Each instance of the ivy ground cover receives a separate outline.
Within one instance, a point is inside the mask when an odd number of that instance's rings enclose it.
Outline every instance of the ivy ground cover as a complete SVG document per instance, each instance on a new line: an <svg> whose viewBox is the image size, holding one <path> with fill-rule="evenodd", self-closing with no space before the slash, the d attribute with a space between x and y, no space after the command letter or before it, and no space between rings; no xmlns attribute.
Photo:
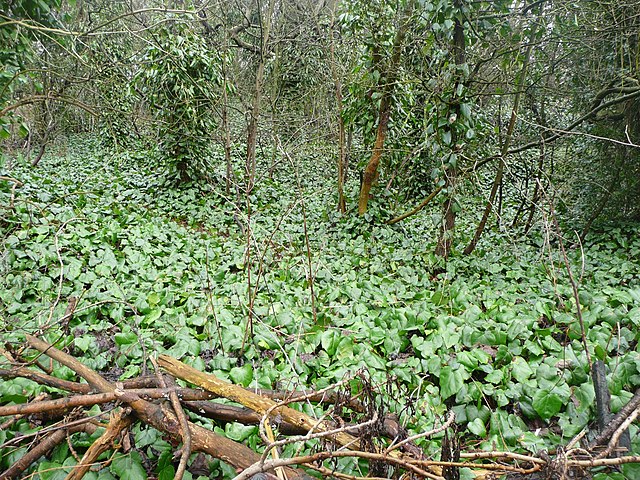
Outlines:
<svg viewBox="0 0 640 480"><path fill-rule="evenodd" d="M16 159L2 171L22 183L0 182L0 320L0 337L4 350L20 349L26 333L40 335L112 380L131 378L149 370L148 359L163 352L243 386L286 389L323 388L357 372L367 373L384 407L397 412L413 434L439 425L449 409L455 412L466 448L534 452L566 443L594 420L594 396L574 296L555 235L542 225L526 239L506 230L488 233L472 256L464 257L457 250L446 263L433 255L438 221L426 214L390 228L374 218L335 215L331 157L300 157L300 167L286 165L260 182L249 198L231 199L224 192L224 182L175 186L164 181L146 150L105 154L89 139L76 139L46 157L35 171ZM576 282L590 356L605 361L613 412L625 404L640 385L640 238L637 225L610 226L589 237L587 244L567 251ZM153 430L136 430L133 450L92 475L96 478L142 478L163 473L170 463L172 446ZM0 403L24 402L48 388L24 379L0 381ZM256 426L218 425L199 418L200 423L256 448L260 442ZM51 478L76 461L65 443L48 461L36 466L40 478ZM38 428L23 419L0 433L0 444ZM25 451L8 447L0 451L0 470L15 462ZM601 478L640 478L640 471L630 464L617 473L599 473ZM228 478L234 475L221 463L210 464L211 475ZM64 321L64 314L70 298L78 299L74 318ZM437 437L420 445L436 455L440 445ZM631 428L632 452L640 453L636 427ZM72 371L58 366L53 375L71 379ZM72 441L76 449L92 442L80 435ZM460 235L473 230L461 220Z"/></svg>

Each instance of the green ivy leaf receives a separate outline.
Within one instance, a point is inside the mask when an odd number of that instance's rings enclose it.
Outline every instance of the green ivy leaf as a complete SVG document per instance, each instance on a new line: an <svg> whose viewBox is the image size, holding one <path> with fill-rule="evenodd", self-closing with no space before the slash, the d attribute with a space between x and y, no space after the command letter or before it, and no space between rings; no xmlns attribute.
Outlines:
<svg viewBox="0 0 640 480"><path fill-rule="evenodd" d="M156 472L158 475L158 480L173 480L175 473L175 468L172 463L173 453L170 451L165 451L159 458L157 467Z"/></svg>
<svg viewBox="0 0 640 480"><path fill-rule="evenodd" d="M111 472L120 477L121 480L146 480L147 476L146 472L142 465L142 460L140 454L135 451L129 452L129 454L115 457L110 468Z"/></svg>
<svg viewBox="0 0 640 480"><path fill-rule="evenodd" d="M504 377L504 374L502 370L494 370L485 377L485 380L488 382L496 385L501 383Z"/></svg>
<svg viewBox="0 0 640 480"><path fill-rule="evenodd" d="M529 363L520 356L517 356L512 359L511 371L513 378L519 382L524 382L532 376L534 372L529 365Z"/></svg>
<svg viewBox="0 0 640 480"><path fill-rule="evenodd" d="M47 461L44 461L38 464L38 473L41 480L64 480L67 475L68 469L64 469L63 465L59 463Z"/></svg>
<svg viewBox="0 0 640 480"><path fill-rule="evenodd" d="M247 426L237 423L228 423L225 427L225 435L232 440L239 442L242 442L246 440L252 435L256 434L258 430L258 426Z"/></svg>
<svg viewBox="0 0 640 480"><path fill-rule="evenodd" d="M250 385L253 380L253 368L250 363L246 363L241 367L236 367L232 368L229 374L230 377L234 384L235 383L247 387Z"/></svg>
<svg viewBox="0 0 640 480"><path fill-rule="evenodd" d="M630 464L625 464L621 466L622 473L626 476L627 479L640 479L640 464L634 463L628 463Z"/></svg>
<svg viewBox="0 0 640 480"><path fill-rule="evenodd" d="M123 333L118 333L114 336L114 340L116 344L120 346L125 345L134 344L132 343L137 343L138 339L137 335L133 332L121 332Z"/></svg>
<svg viewBox="0 0 640 480"><path fill-rule="evenodd" d="M477 436L482 437L486 436L486 430L484 422L479 418L476 418L471 422L467 424L467 428L468 428L470 432Z"/></svg>
<svg viewBox="0 0 640 480"><path fill-rule="evenodd" d="M559 395L550 391L547 389L541 389L535 393L532 404L534 409L542 419L547 420L559 413L563 405L563 401Z"/></svg>
<svg viewBox="0 0 640 480"><path fill-rule="evenodd" d="M462 389L464 382L460 368L453 369L451 366L443 366L440 371L440 390L441 398L444 400L458 393Z"/></svg>
<svg viewBox="0 0 640 480"><path fill-rule="evenodd" d="M573 389L573 393L575 397L579 401L578 410L583 411L591 409L594 404L595 399L595 395L594 388L592 383L583 383Z"/></svg>

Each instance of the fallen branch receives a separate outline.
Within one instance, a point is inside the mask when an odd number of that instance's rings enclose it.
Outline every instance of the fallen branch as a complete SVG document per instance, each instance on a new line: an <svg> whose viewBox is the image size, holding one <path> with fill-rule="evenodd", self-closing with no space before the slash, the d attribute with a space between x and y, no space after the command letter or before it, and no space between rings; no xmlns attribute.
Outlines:
<svg viewBox="0 0 640 480"><path fill-rule="evenodd" d="M617 445L619 440L622 435L629 427L640 415L640 407L638 407L624 420L611 436L606 448L602 452L596 456L596 459L601 459L607 457L614 449Z"/></svg>
<svg viewBox="0 0 640 480"><path fill-rule="evenodd" d="M23 182L12 177L4 176L0 176L0 181L4 181L11 182L17 185L18 186L23 186Z"/></svg>
<svg viewBox="0 0 640 480"><path fill-rule="evenodd" d="M122 433L125 430L131 426L135 420L133 416L127 411L120 409L117 411L113 412L106 430L89 448L76 466L71 471L64 480L81 480L84 476L98 459L101 454L113 448L113 443Z"/></svg>
<svg viewBox="0 0 640 480"><path fill-rule="evenodd" d="M282 406L271 400L220 379L214 375L201 372L167 355L160 355L157 360L159 365L172 375L205 389L215 394L241 404L263 415L270 409L273 417L279 416L286 422L309 431L320 432L325 432L334 428L327 422L319 422L307 415L297 411L287 406ZM331 439L340 445L352 449L361 449L359 438L345 432L339 432Z"/></svg>
<svg viewBox="0 0 640 480"><path fill-rule="evenodd" d="M129 391L118 389L94 371L82 364L72 357L43 341L27 334L26 338L29 345L48 356L73 370L95 388L104 393L115 392L119 401L129 404L141 420L178 441L182 439L179 422L174 413L165 405L157 405L142 399L137 395ZM247 447L190 422L188 424L193 444L193 451L201 451L225 462L238 469L244 469L260 460L260 456ZM287 474L290 480L304 477L304 475L292 469L288 469Z"/></svg>
<svg viewBox="0 0 640 480"><path fill-rule="evenodd" d="M570 466L586 467L590 468L602 466L614 466L632 463L640 463L640 456L627 456L615 458L598 459L586 460L566 460L566 464Z"/></svg>
<svg viewBox="0 0 640 480"><path fill-rule="evenodd" d="M90 406L112 402L119 400L119 395L115 392L110 392L106 393L81 395L60 398L54 400L36 401L24 404L0 406L0 416L19 415L26 415L39 413L52 412L64 413L64 412L80 406ZM147 399L157 399L167 397L168 395L175 394L184 400L200 400L214 398L211 394L203 391L191 389L170 388L156 389L131 389L126 392Z"/></svg>
<svg viewBox="0 0 640 480"><path fill-rule="evenodd" d="M32 448L28 449L27 453L19 459L5 471L0 474L0 479L5 480L10 480L19 477L31 464L35 462L41 457L46 455L58 445L66 440L67 436L77 432L84 431L87 426L86 424L82 424L69 427L63 425L51 433L45 436Z"/></svg>
<svg viewBox="0 0 640 480"><path fill-rule="evenodd" d="M205 401L188 401L183 403L189 410L204 417L213 419L224 422L237 422L246 425L258 425L262 417L251 409L242 407ZM280 432L286 435L295 435L304 434L306 431L302 428L284 421L277 422L277 427Z"/></svg>
<svg viewBox="0 0 640 480"><path fill-rule="evenodd" d="M622 424L640 405L640 389L638 389L632 398L608 423L606 427L599 433L597 437L590 442L587 448L590 452L599 446L609 442L609 441L616 431Z"/></svg>
<svg viewBox="0 0 640 480"><path fill-rule="evenodd" d="M440 186L442 187L438 187L417 206L413 209L386 222L388 225L392 225L401 221L417 213L423 209L427 205L441 192L444 186Z"/></svg>

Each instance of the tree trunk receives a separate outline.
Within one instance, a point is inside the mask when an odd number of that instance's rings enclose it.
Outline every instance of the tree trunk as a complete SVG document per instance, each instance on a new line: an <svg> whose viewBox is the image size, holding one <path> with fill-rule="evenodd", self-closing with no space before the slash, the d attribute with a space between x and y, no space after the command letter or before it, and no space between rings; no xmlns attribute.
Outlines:
<svg viewBox="0 0 640 480"><path fill-rule="evenodd" d="M221 71L223 80L222 87L221 121L224 135L224 149L226 170L225 187L226 196L230 198L232 186L235 186L236 193L239 197L239 190L234 178L231 153L231 138L228 117L228 108L229 104L228 97L228 90L229 81L227 65L227 51L226 49L222 51ZM199 9L198 14L200 18L200 22L204 29L204 35L211 48L216 48L216 44L212 42L215 30L210 24L207 18L206 11L201 4L201 2L195 2ZM225 44L229 43L228 32L225 28ZM138 131L135 123L133 123L139 138L141 137Z"/></svg>
<svg viewBox="0 0 640 480"><path fill-rule="evenodd" d="M264 80L264 58L261 54L256 75L254 96L250 111L250 119L247 134L246 174L246 191L251 192L255 183L256 167L256 150L257 138L258 122L260 111L262 92Z"/></svg>
<svg viewBox="0 0 640 480"><path fill-rule="evenodd" d="M543 174L544 161L546 153L545 150L545 144L542 145L537 168L535 185L530 204L528 217L523 231L525 235L527 234L530 229L532 225L538 199L540 195L541 185Z"/></svg>
<svg viewBox="0 0 640 480"><path fill-rule="evenodd" d="M608 203L611 197L613 191L616 185L619 181L620 173L623 167L618 166L612 178L610 183L606 189L598 204L596 208L586 223L580 235L580 242L583 244L591 227L594 222L600 215Z"/></svg>
<svg viewBox="0 0 640 480"><path fill-rule="evenodd" d="M496 225L499 229L501 225L501 220L503 201L503 187L504 183L502 180L499 185L498 192L497 196L498 196L496 215Z"/></svg>
<svg viewBox="0 0 640 480"><path fill-rule="evenodd" d="M221 114L222 118L222 124L224 135L224 147L226 170L225 188L227 197L229 197L231 193L233 170L231 154L231 143L230 130L228 120L228 104L227 83L228 79L227 75L226 62L223 55L222 69L223 81L223 89L222 110Z"/></svg>
<svg viewBox="0 0 640 480"><path fill-rule="evenodd" d="M536 171L535 172L535 181L534 190L527 208L528 213L523 232L526 236L532 225L538 200L540 196L540 192L543 187L543 169L545 162L547 153L546 144L543 140L540 146L540 153ZM533 111L536 116L536 122L545 128L548 128L548 124L546 112L546 103L544 97L542 97L539 109L533 107ZM547 75L547 80L545 84L547 88L551 88L551 75ZM512 225L515 229L520 218L516 217ZM552 143L550 154L550 158L553 159L554 151L554 147ZM527 201L526 197L523 201L523 208ZM528 192L528 182L526 190Z"/></svg>
<svg viewBox="0 0 640 480"><path fill-rule="evenodd" d="M246 174L247 174L246 191L251 192L255 183L256 167L256 151L258 124L259 120L264 82L264 74L266 57L268 52L268 45L275 2L276 1L272 0L269 4L268 11L265 18L259 11L262 29L261 42L261 46L259 54L258 67L256 73L254 97L251 108L247 136Z"/></svg>
<svg viewBox="0 0 640 480"><path fill-rule="evenodd" d="M341 114L339 114L339 136L338 140L339 144L338 167L337 171L338 189L338 205L337 207L338 211L344 214L346 211L346 201L344 193L344 183L346 175L346 160L345 137L345 126Z"/></svg>
<svg viewBox="0 0 640 480"><path fill-rule="evenodd" d="M455 227L455 221L456 213L454 207L455 201L450 188L455 185L457 172L454 168L449 174L447 180L448 191L447 198L443 206L444 216L441 231L435 251L436 255L446 258L449 256L453 240L453 234Z"/></svg>
<svg viewBox="0 0 640 480"><path fill-rule="evenodd" d="M502 182L505 168L505 160L511 141L517 118L519 105L532 50L533 44L531 41L527 49L519 80L516 84L516 92L510 120L503 145L501 151L498 168L486 206L481 219L471 241L465 249L463 254L468 255L474 251L481 236L485 228L488 218L491 213L497 192Z"/></svg>
<svg viewBox="0 0 640 480"><path fill-rule="evenodd" d="M49 102L46 99L43 103L44 115L43 122L44 132L42 136L41 144L38 153L34 159L31 163L32 168L37 166L44 155L46 151L47 146L49 142L49 138L50 134L53 130L54 126L53 118L50 112Z"/></svg>
<svg viewBox="0 0 640 480"><path fill-rule="evenodd" d="M372 185L377 176L378 168L383 151L385 138L387 133L391 107L391 98L395 84L404 41L409 23L410 11L404 13L394 40L393 47L393 53L387 70L386 75L380 77L379 85L383 85L381 101L379 109L377 130L376 137L371 158L364 170L358 205L358 212L361 217L366 213L369 196Z"/></svg>
<svg viewBox="0 0 640 480"><path fill-rule="evenodd" d="M266 17L263 17L262 12L258 12L261 25L261 42L258 67L256 73L255 92L250 114L247 139L246 176L246 187L245 185L247 225L246 234L247 239L245 261L247 276L247 294L248 298L247 313L247 325L241 348L243 353L247 340L254 341L253 309L254 305L254 296L252 290L252 241L251 220L252 208L250 195L255 184L256 168L256 150L258 123L260 112L261 100L264 83L264 73L272 20L275 6L275 0L271 0L268 7Z"/></svg>
<svg viewBox="0 0 640 480"><path fill-rule="evenodd" d="M47 144L47 139L46 137L41 145L38 153L34 159L31 164L32 167L36 167L39 163L43 156L46 150Z"/></svg>
<svg viewBox="0 0 640 480"><path fill-rule="evenodd" d="M453 192L456 184L457 176L457 167L451 167L446 173L446 182L445 187L447 191L447 198L443 206L443 221L435 252L439 256L447 258L450 254L455 226L455 219L456 215L455 206L455 201ZM456 65L461 65L465 63L465 41L464 28L459 18L456 18L454 29L453 48ZM457 136L455 130L451 129L451 145L454 152L457 148ZM453 107L457 118L460 118L460 112L459 99L456 99ZM456 0L455 5L458 9L462 6L460 0ZM458 87L462 82L459 80L456 84L455 91L458 91Z"/></svg>
<svg viewBox="0 0 640 480"><path fill-rule="evenodd" d="M514 228L520 223L520 219L528 204L529 199L528 197L529 185L531 174L528 167L526 163L524 165L524 185L522 189L523 192L521 200L512 221L510 226L512 230ZM544 155L544 149L541 150L541 156Z"/></svg>
<svg viewBox="0 0 640 480"><path fill-rule="evenodd" d="M358 205L358 211L361 216L366 212L371 188L378 172L377 171L382 154L390 116L390 95L385 95L382 100L379 113L378 126L372 156L364 170Z"/></svg>
<svg viewBox="0 0 640 480"><path fill-rule="evenodd" d="M337 70L335 55L335 50L334 33L332 29L331 34L330 53L331 71L334 82L337 112L338 130L338 147L337 170L337 179L338 201L337 210L344 214L346 211L346 200L344 194L344 184L346 173L345 125L342 115L343 111L342 106L342 82ZM332 13L332 26L334 22L335 9Z"/></svg>

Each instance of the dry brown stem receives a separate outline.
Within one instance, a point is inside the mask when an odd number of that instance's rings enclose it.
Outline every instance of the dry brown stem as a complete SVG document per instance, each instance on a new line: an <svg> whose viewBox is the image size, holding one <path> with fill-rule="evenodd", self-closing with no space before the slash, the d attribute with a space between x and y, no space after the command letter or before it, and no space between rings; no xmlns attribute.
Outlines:
<svg viewBox="0 0 640 480"><path fill-rule="evenodd" d="M183 443L180 462L174 476L174 480L182 480L183 477L186 470L188 460L191 453L191 446L192 444L190 431L186 414L175 391L171 391L169 395L172 407L179 421L180 427L180 433L182 437ZM159 369L155 360L152 358L151 360L156 370L156 375L159 385L164 388L167 388L168 384L175 386L173 379L165 379Z"/></svg>
<svg viewBox="0 0 640 480"><path fill-rule="evenodd" d="M113 448L113 443L121 434L125 430L131 426L135 420L128 410L119 409L116 411L112 412L107 428L100 438L93 442L80 461L71 471L64 480L80 480L88 472L91 467L98 459L101 454Z"/></svg>
<svg viewBox="0 0 640 480"><path fill-rule="evenodd" d="M86 426L84 423L80 425L74 425L69 427L63 426L48 434L43 438L23 456L6 470L0 474L0 480L8 480L18 478L31 464L35 462L41 457L45 455L58 445L65 441L68 435L84 430Z"/></svg>

